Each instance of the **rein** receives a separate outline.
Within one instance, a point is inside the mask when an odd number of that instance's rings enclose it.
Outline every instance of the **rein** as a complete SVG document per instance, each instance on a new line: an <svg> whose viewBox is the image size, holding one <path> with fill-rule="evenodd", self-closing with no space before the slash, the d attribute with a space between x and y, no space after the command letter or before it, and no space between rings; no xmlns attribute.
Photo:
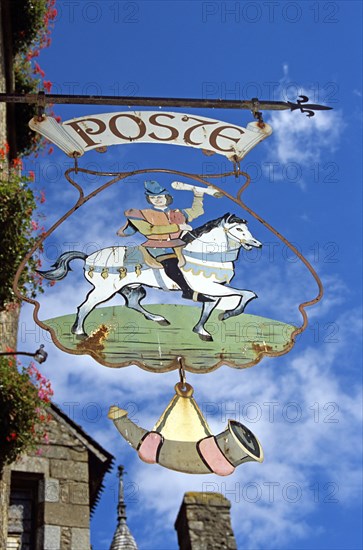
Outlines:
<svg viewBox="0 0 363 550"><path fill-rule="evenodd" d="M186 259L191 259L202 260L206 263L209 261L218 263L233 262L236 260L238 251L239 251L241 244L246 240L240 240L233 235L229 230L224 227L221 227L226 235L226 249L222 251L218 252L212 252L200 251L200 252L189 250L184 247L183 254ZM239 242L239 246L235 247L231 247L230 244L232 242ZM205 242L198 237L193 240L197 240L203 244ZM230 238L228 237L228 233L232 237ZM186 246L188 246L189 242Z"/></svg>
<svg viewBox="0 0 363 550"><path fill-rule="evenodd" d="M230 235L231 240L235 242L239 242L240 244L241 245L246 243L247 242L246 239L240 239L231 233L230 230L225 227L223 229L227 236L227 240L228 239L228 235ZM232 248L229 250L237 250L237 248L232 249Z"/></svg>

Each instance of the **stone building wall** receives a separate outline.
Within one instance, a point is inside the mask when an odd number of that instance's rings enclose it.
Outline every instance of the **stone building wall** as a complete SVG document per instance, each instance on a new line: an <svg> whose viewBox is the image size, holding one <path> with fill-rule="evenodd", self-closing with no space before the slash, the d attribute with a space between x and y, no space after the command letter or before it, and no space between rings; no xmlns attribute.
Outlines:
<svg viewBox="0 0 363 550"><path fill-rule="evenodd" d="M89 486L89 451L63 424L53 417L48 426L49 444L42 447L42 455L26 456L11 466L12 475L23 473L40 476L38 494L38 525L36 537L36 550L86 550L90 548L90 509ZM14 528L9 521L9 533L14 532Z"/></svg>
<svg viewBox="0 0 363 550"><path fill-rule="evenodd" d="M237 546L231 524L230 512L231 504L222 494L205 492L190 492L185 494L175 525L178 537L178 541L180 550L236 550Z"/></svg>

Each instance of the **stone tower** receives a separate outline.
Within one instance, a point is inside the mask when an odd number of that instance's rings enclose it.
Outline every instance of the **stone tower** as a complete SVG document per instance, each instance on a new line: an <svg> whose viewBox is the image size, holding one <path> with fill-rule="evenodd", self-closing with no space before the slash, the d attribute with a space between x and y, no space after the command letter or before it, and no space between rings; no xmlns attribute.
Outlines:
<svg viewBox="0 0 363 550"><path fill-rule="evenodd" d="M180 550L236 550L237 546L231 524L230 512L231 504L222 494L205 492L189 492L185 494L175 525L178 537L178 541Z"/></svg>
<svg viewBox="0 0 363 550"><path fill-rule="evenodd" d="M119 474L119 491L118 514L117 527L109 550L137 550L137 546L135 540L132 535L130 531L126 522L126 505L124 500L124 496L123 475L124 467L120 465L118 468Z"/></svg>

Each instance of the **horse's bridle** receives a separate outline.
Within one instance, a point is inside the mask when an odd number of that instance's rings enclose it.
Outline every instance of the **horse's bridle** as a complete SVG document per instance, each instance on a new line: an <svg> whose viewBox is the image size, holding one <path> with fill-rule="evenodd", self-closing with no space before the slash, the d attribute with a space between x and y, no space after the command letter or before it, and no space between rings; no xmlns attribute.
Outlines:
<svg viewBox="0 0 363 550"><path fill-rule="evenodd" d="M229 229L225 227L224 228L223 227L224 231L227 235L230 235L232 240L241 244L246 244L246 239L240 239L231 233ZM237 223L236 225L238 225Z"/></svg>

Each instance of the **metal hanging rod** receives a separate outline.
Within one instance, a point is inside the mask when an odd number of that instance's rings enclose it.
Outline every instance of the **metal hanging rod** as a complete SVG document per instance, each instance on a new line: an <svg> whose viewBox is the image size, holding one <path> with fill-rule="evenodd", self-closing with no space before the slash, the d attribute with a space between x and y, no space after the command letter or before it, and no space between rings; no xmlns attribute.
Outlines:
<svg viewBox="0 0 363 550"><path fill-rule="evenodd" d="M307 96L300 96L296 103L288 101L280 101L260 100L256 98L249 100L196 99L194 98L168 98L146 97L120 96L65 95L63 94L46 94L42 91L37 94L5 93L0 93L0 102L37 104L42 107L48 104L75 104L129 106L179 107L206 108L233 109L246 109L251 111L255 115L261 110L300 110L300 112L307 113L308 118L315 115L314 110L329 110L333 108L331 107L315 104L308 104L309 100Z"/></svg>
<svg viewBox="0 0 363 550"><path fill-rule="evenodd" d="M34 353L28 352L16 351L0 352L0 356L15 356L22 355L32 357L39 363L42 363L46 361L48 354L44 349L44 345L42 343L39 348Z"/></svg>

